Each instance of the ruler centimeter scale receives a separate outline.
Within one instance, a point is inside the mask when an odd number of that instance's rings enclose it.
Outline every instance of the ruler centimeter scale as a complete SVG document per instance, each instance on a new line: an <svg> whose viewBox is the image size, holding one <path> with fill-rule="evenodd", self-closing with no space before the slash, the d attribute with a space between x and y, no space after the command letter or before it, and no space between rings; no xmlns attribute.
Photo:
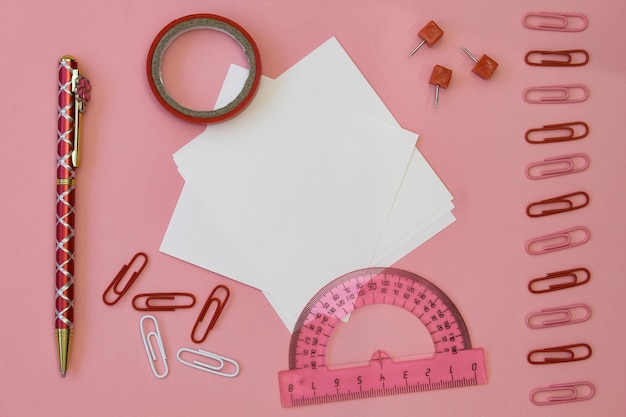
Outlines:
<svg viewBox="0 0 626 417"><path fill-rule="evenodd" d="M459 311L446 294L429 281L411 272L392 268L366 268L341 276L320 290L305 307L297 322L292 335L289 353L289 370L279 372L279 387L282 407L301 406L355 399L485 384L487 380L484 353L481 348L472 348L468 330ZM431 357L418 359L391 358L383 351L375 352L367 365L326 365L326 352L334 328L354 310L371 304L386 304L405 309L418 318L432 336L436 352Z"/></svg>

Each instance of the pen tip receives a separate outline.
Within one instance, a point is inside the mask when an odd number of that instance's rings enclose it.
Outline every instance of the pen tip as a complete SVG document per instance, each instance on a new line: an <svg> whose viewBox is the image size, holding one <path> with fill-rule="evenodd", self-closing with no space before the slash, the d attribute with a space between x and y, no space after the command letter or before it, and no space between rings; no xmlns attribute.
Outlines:
<svg viewBox="0 0 626 417"><path fill-rule="evenodd" d="M61 376L64 377L66 376L66 371L61 371Z"/></svg>

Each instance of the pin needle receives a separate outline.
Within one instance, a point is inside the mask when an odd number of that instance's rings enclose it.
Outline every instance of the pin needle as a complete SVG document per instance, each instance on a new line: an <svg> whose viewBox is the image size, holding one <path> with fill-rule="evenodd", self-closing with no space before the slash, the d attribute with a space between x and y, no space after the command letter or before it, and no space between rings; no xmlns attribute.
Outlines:
<svg viewBox="0 0 626 417"><path fill-rule="evenodd" d="M439 97L439 91L440 87L444 89L448 87L451 80L452 74L451 70L439 65L435 65L429 81L429 83L436 86L435 97L435 109L438 105Z"/></svg>
<svg viewBox="0 0 626 417"><path fill-rule="evenodd" d="M484 55L479 59L475 58L465 47L461 46L462 49L476 64L472 70L476 74L482 78L486 80L490 78L498 67L498 63L488 56Z"/></svg>
<svg viewBox="0 0 626 417"><path fill-rule="evenodd" d="M418 32L418 37L422 39L422 40L417 46L410 54L409 56L411 56L417 52L425 43L430 47L431 47L442 37L444 33L442 29L433 21L431 21Z"/></svg>

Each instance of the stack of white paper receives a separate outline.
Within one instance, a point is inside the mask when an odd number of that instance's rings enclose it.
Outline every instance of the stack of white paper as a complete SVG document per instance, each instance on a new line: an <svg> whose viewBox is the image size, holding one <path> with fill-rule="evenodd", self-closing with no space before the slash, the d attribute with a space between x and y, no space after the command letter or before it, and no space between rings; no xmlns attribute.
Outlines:
<svg viewBox="0 0 626 417"><path fill-rule="evenodd" d="M176 153L174 157L185 184L161 246L163 252L261 290L291 332L306 302L324 285L345 273L370 266L389 266L454 221L452 196L415 147L417 134L402 129L336 40L332 38L276 79L263 78L256 96L247 109L231 121L209 126L204 132ZM239 92L247 71L234 66L229 73L216 109Z"/></svg>

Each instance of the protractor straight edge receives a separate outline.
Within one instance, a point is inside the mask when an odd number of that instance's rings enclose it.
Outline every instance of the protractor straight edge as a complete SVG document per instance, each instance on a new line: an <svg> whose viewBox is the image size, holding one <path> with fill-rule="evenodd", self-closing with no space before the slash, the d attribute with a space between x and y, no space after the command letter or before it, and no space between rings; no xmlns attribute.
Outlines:
<svg viewBox="0 0 626 417"><path fill-rule="evenodd" d="M288 407L398 394L485 384L487 380L484 353L481 348L472 348L469 333L460 312L445 293L428 280L408 271L392 268L367 268L343 275L322 288L311 300L303 310L296 324L291 340L289 354L289 370L279 372L279 387L283 407ZM435 351L431 358L404 360L390 358L385 351L374 352L368 365L344 365L326 364L326 351L335 327L356 309L373 304L385 304L402 308L417 317L431 335Z"/></svg>

